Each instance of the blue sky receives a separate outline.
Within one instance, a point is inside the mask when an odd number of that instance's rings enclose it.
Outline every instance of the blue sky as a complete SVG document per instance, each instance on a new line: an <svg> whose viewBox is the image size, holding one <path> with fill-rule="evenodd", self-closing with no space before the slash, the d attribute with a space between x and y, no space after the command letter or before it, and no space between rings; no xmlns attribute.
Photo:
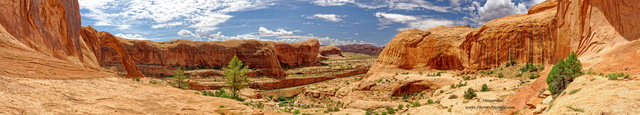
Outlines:
<svg viewBox="0 0 640 115"><path fill-rule="evenodd" d="M390 0L79 0L83 26L91 25L98 30L105 31L124 38L150 40L159 42L180 39L211 41L238 39L254 39L281 42L299 42L314 38L319 39L322 45L339 45L367 43L382 46L387 44L399 31L407 29L426 29L442 25L446 26L469 25L473 27L477 27L490 20L509 15L525 13L532 5L542 2L543 0Z"/></svg>

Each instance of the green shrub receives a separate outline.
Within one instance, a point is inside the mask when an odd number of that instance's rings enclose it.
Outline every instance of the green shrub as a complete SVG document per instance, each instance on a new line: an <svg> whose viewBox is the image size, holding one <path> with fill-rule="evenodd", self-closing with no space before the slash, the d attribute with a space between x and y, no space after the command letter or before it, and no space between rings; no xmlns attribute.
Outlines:
<svg viewBox="0 0 640 115"><path fill-rule="evenodd" d="M624 73L610 73L612 74L608 74L604 77L606 77L610 80L618 80L619 77L622 77L626 79L627 78L629 78L629 75Z"/></svg>
<svg viewBox="0 0 640 115"><path fill-rule="evenodd" d="M513 66L517 64L517 61L515 61L513 56L508 57L511 59L509 61L505 63L505 67L508 67Z"/></svg>
<svg viewBox="0 0 640 115"><path fill-rule="evenodd" d="M430 99L427 100L427 104L431 105L429 104L435 104L435 102Z"/></svg>
<svg viewBox="0 0 640 115"><path fill-rule="evenodd" d="M468 89L463 96L465 99L472 99L478 95L475 94L475 90L471 89L473 88L468 88Z"/></svg>
<svg viewBox="0 0 640 115"><path fill-rule="evenodd" d="M374 115L375 113L371 110L366 110L365 115Z"/></svg>
<svg viewBox="0 0 640 115"><path fill-rule="evenodd" d="M447 98L450 99L454 99L458 98L458 96L454 94L451 95Z"/></svg>
<svg viewBox="0 0 640 115"><path fill-rule="evenodd" d="M400 104L399 103L398 108L399 110L403 109L404 105Z"/></svg>
<svg viewBox="0 0 640 115"><path fill-rule="evenodd" d="M498 73L497 77L500 78L504 78L504 77L503 73Z"/></svg>
<svg viewBox="0 0 640 115"><path fill-rule="evenodd" d="M392 114L396 113L395 112L395 110L391 107L386 107L387 113Z"/></svg>
<svg viewBox="0 0 640 115"><path fill-rule="evenodd" d="M576 93L582 89L575 89L573 90L572 90L568 93L571 95Z"/></svg>
<svg viewBox="0 0 640 115"><path fill-rule="evenodd" d="M279 101L286 101L287 99L286 98L282 96L278 96L277 99Z"/></svg>
<svg viewBox="0 0 640 115"><path fill-rule="evenodd" d="M540 67L536 66L532 63L528 63L523 67L519 69L519 70L523 72L536 72L541 70L545 67Z"/></svg>
<svg viewBox="0 0 640 115"><path fill-rule="evenodd" d="M490 90L486 84L483 84L481 88L481 92L483 92L490 91Z"/></svg>
<svg viewBox="0 0 640 115"><path fill-rule="evenodd" d="M412 103L413 107L417 107L421 105L419 102L414 102Z"/></svg>
<svg viewBox="0 0 640 115"><path fill-rule="evenodd" d="M292 112L295 114L300 114L300 110L298 109L296 109Z"/></svg>
<svg viewBox="0 0 640 115"><path fill-rule="evenodd" d="M268 97L270 100L273 99L273 95L269 95Z"/></svg>
<svg viewBox="0 0 640 115"><path fill-rule="evenodd" d="M575 78L576 77L583 75L581 62L577 59L577 53L573 52L565 59L563 59L556 63L553 67L548 76L546 80L549 86L549 90L553 95L557 95L564 91L569 83L571 83Z"/></svg>
<svg viewBox="0 0 640 115"><path fill-rule="evenodd" d="M529 79L535 79L539 77L540 77L540 75L533 73L532 72L529 76Z"/></svg>
<svg viewBox="0 0 640 115"><path fill-rule="evenodd" d="M158 84L155 80L151 80L150 82L149 80L149 84Z"/></svg>

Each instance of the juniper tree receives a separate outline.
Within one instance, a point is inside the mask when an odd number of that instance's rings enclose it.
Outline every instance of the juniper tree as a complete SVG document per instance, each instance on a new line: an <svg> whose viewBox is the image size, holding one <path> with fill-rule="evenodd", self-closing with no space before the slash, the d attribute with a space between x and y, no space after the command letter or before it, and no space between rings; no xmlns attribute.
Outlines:
<svg viewBox="0 0 640 115"><path fill-rule="evenodd" d="M190 86L189 85L187 81L186 82L187 76L184 75L184 71L180 68L178 68L178 69L174 71L172 80L173 84L171 84L171 86L182 89L186 89Z"/></svg>
<svg viewBox="0 0 640 115"><path fill-rule="evenodd" d="M573 52L565 59L563 59L556 63L553 67L548 76L546 80L548 84L549 88L549 91L554 95L556 95L560 93L566 89L567 85L573 81L576 77L583 75L581 62L577 59L577 53Z"/></svg>

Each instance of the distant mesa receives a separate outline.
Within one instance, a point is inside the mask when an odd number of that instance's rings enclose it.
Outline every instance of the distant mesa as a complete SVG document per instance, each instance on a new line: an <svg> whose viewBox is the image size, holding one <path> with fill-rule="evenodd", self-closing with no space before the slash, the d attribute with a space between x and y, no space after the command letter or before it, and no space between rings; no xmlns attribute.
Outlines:
<svg viewBox="0 0 640 115"><path fill-rule="evenodd" d="M342 56L342 52L341 49L335 46L324 46L320 47L320 54L323 56L333 55L337 55Z"/></svg>
<svg viewBox="0 0 640 115"><path fill-rule="evenodd" d="M352 52L364 54L371 55L376 55L376 56L380 54L380 53L384 48L385 47L380 47L369 44L349 44L351 45L336 46L339 48L344 52Z"/></svg>

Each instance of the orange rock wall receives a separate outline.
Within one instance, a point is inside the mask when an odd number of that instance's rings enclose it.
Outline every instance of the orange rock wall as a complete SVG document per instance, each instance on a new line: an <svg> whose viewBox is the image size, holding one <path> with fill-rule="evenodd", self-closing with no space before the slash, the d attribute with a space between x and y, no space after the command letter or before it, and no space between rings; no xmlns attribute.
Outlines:
<svg viewBox="0 0 640 115"><path fill-rule="evenodd" d="M122 39L124 42L125 49L129 51L135 61L142 66L156 66L160 70L147 71L143 68L144 74L157 75L170 75L178 67L184 67L188 69L215 68L225 67L234 56L236 56L252 69L258 70L259 75L274 76L282 76L286 75L280 64L276 55L276 48L274 42L251 40L242 41L240 40L235 40L215 42L180 40L175 40L167 42L161 42L159 43L146 40L126 40ZM101 58L103 64L112 63L119 63L120 57L114 49L102 47L104 57Z"/></svg>
<svg viewBox="0 0 640 115"><path fill-rule="evenodd" d="M82 78L103 76L113 76L113 74L102 72L94 47L102 47L98 45L110 45L117 48L119 41L111 39L101 39L97 40L88 38L81 38L81 20L78 1L74 0L11 0L0 2L0 23L3 29L0 46L4 48L2 53L13 54L13 57L3 57L3 65L8 65L9 69L1 69L10 74L15 74L24 77L49 78ZM135 64L132 68L128 77L142 77L141 73L135 71ZM132 61L124 59L125 65L131 65ZM19 72L10 72L15 69ZM125 55L126 52L119 52Z"/></svg>
<svg viewBox="0 0 640 115"><path fill-rule="evenodd" d="M385 47L379 47L369 44L349 44L351 45L337 46L337 47L341 49L344 52L352 52L365 54L370 55L379 55L380 53L384 48Z"/></svg>
<svg viewBox="0 0 640 115"><path fill-rule="evenodd" d="M303 66L317 65L319 61L317 57L319 53L319 50L320 46L319 41L315 39L312 39L305 42L297 43L289 43L279 42L275 44L277 52L276 52L279 62L285 67L289 68Z"/></svg>
<svg viewBox="0 0 640 115"><path fill-rule="evenodd" d="M342 56L342 52L341 49L335 46L324 46L320 47L320 53L322 56L333 55L338 55Z"/></svg>

